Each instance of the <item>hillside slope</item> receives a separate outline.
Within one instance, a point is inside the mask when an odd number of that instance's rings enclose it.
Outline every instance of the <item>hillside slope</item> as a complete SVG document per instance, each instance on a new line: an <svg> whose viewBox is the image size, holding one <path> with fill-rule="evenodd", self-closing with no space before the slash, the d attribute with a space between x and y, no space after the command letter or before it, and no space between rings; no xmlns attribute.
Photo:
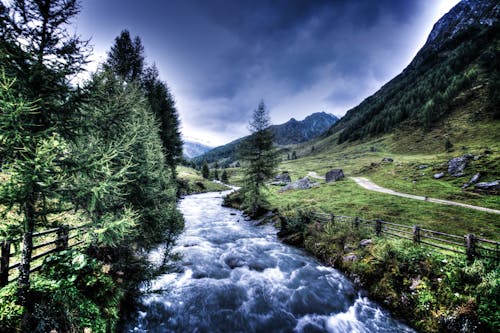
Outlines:
<svg viewBox="0 0 500 333"><path fill-rule="evenodd" d="M498 101L499 75L499 19L500 7L495 0L467 0L461 2L436 23L426 43L406 69L399 75L382 87L378 92L364 100L361 104L347 112L345 116L328 131L328 135L338 134L338 143L368 138L391 132L406 125L408 129L421 129L429 131L452 113L462 103L456 98L472 90L479 90L472 98L480 100L481 108L474 110L475 119L485 118L496 119L500 116Z"/></svg>

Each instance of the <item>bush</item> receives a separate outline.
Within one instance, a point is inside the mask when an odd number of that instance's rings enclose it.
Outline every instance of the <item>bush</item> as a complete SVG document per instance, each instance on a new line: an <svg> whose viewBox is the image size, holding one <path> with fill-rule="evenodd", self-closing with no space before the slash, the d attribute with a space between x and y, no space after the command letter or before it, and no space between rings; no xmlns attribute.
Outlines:
<svg viewBox="0 0 500 333"><path fill-rule="evenodd" d="M104 332L113 331L119 318L118 313L119 303L123 294L122 290L110 276L110 267L104 265L97 260L75 250L66 250L46 258L40 274L33 276L31 296L31 310L30 327L33 332L48 332L53 329L60 331L81 331L85 328L89 328L94 332Z"/></svg>

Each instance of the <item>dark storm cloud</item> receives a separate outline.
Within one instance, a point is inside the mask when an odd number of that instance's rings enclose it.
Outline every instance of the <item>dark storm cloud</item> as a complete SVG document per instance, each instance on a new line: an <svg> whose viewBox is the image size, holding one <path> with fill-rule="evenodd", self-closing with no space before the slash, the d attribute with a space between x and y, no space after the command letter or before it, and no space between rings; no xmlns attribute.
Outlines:
<svg viewBox="0 0 500 333"><path fill-rule="evenodd" d="M156 62L164 79L169 83L177 99L185 130L198 130L205 133L234 138L242 135L252 111L263 97L275 122L285 121L291 117L302 118L321 109L342 114L400 71L409 60L408 49L417 26L424 7L436 0L423 0L295 1L286 0L264 1L199 0L141 1L122 0L108 1L87 0L83 2L84 14L83 26L96 30L98 43L102 43L102 34L107 32L108 44L125 27L134 35L139 35L145 44L148 60Z"/></svg>

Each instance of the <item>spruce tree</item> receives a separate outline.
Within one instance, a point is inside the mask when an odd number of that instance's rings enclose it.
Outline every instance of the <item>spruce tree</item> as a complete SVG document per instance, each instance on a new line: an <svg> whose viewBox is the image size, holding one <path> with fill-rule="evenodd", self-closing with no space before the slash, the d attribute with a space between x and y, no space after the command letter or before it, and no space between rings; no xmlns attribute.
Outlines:
<svg viewBox="0 0 500 333"><path fill-rule="evenodd" d="M209 168L207 163L205 161L204 163L201 170L203 178L208 179L210 174Z"/></svg>
<svg viewBox="0 0 500 333"><path fill-rule="evenodd" d="M228 183L228 175L226 170L224 170L221 176L221 181L226 184Z"/></svg>
<svg viewBox="0 0 500 333"><path fill-rule="evenodd" d="M16 82L3 78L3 93L8 103L2 107L3 127L2 134L7 146L14 145L20 155L7 157L11 166L21 165L10 179L13 191L20 194L16 197L12 197L13 202L19 203L24 215L23 234L23 250L21 256L19 287L19 303L25 308L24 325L29 315L28 303L30 283L30 258L33 245L32 234L38 222L47 221L46 217L49 212L54 212L54 208L46 205L58 200L57 189L65 180L64 163L58 160L64 157L64 139L58 135L70 136L69 116L77 109L79 100L69 84L69 80L80 71L86 60L86 42L68 33L66 26L79 10L79 6L76 0L29 1L13 0L7 9L8 17L3 7L2 33L0 40L8 63L9 73L17 79ZM23 110L22 115L15 126L9 120ZM23 96L21 100L13 100L11 95L14 88L17 95ZM13 133L22 137L6 139ZM8 108L14 104L14 109Z"/></svg>
<svg viewBox="0 0 500 333"><path fill-rule="evenodd" d="M144 50L140 38L136 36L133 41L128 30L123 30L118 37L115 38L115 42L108 54L108 59L104 65L106 69L110 70L126 82L132 82L140 79L143 73L144 61Z"/></svg>
<svg viewBox="0 0 500 333"><path fill-rule="evenodd" d="M169 90L168 86L160 80L158 72L155 66L146 69L142 78L141 83L151 108L159 123L160 127L160 135L162 142L165 155L165 159L167 164L174 173L177 166L182 159L182 152L183 143L181 139L179 118L174 99Z"/></svg>
<svg viewBox="0 0 500 333"><path fill-rule="evenodd" d="M259 208L264 207L267 203L261 190L265 187L265 182L274 175L278 160L273 147L273 133L267 129L270 125L270 118L269 113L263 101L262 101L254 112L251 120L249 126L252 133L248 140L244 143L240 149L240 157L245 163L243 195L244 193L244 204L252 216L258 214Z"/></svg>

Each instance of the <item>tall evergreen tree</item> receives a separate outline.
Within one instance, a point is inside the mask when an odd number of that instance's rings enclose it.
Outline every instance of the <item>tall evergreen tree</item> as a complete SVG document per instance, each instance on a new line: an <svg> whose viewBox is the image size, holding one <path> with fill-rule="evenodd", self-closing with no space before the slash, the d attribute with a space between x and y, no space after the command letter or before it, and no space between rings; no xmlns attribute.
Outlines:
<svg viewBox="0 0 500 333"><path fill-rule="evenodd" d="M182 152L183 143L181 139L179 119L174 99L165 83L160 80L157 68L153 65L145 70L142 80L142 86L150 105L151 109L158 119L160 126L160 134L167 164L175 174L176 167L182 159Z"/></svg>
<svg viewBox="0 0 500 333"><path fill-rule="evenodd" d="M17 109L6 111L2 110L4 133L14 133L18 131L23 138L11 139L9 144L19 148L23 156L11 159L11 166L23 160L22 166L16 173L20 177L11 177L11 185L18 190L19 195L16 199L21 205L24 214L23 235L23 250L21 258L19 285L19 302L24 308L28 305L30 281L30 258L33 245L32 234L38 221L46 221L45 217L51 209L47 209L48 197L56 192L54 186L63 183L64 174L61 170L61 165L55 161L65 154L60 154L61 142L54 133L68 133L67 125L61 126L76 107L69 81L73 75L79 73L86 60L86 42L68 34L66 26L79 9L77 0L45 0L35 1L13 0L8 8L8 18L2 27L4 34L0 37L9 62L9 70L17 79L15 86L18 94L24 96L24 100L34 101L33 107L26 109L15 128L9 128L13 124L7 120L16 115ZM13 83L6 84L4 79L4 94L12 94ZM18 105L20 111L25 102L12 100L10 105ZM55 162L59 166L53 168ZM30 314L27 310L25 318Z"/></svg>
<svg viewBox="0 0 500 333"><path fill-rule="evenodd" d="M201 170L203 178L208 179L210 174L209 168L207 163L205 161L204 163Z"/></svg>
<svg viewBox="0 0 500 333"><path fill-rule="evenodd" d="M128 30L123 30L118 37L115 38L115 42L108 54L108 58L105 64L104 63L105 68L110 70L126 82L132 82L140 79L142 75L144 66L144 48L139 37L136 36L133 41Z"/></svg>
<svg viewBox="0 0 500 333"><path fill-rule="evenodd" d="M79 95L75 94L69 83L74 76L82 71L83 67L86 63L89 50L87 46L88 42L83 40L67 31L66 26L80 10L79 2L75 0L45 0L35 1L13 0L8 9L9 16L5 26L5 32L0 39L9 39L13 43L7 50L9 58L9 71L17 80L18 88L28 100L36 101L40 107L38 116L32 129L43 130L57 123L59 133L68 132L68 124L72 111L76 110ZM59 125L65 121L65 128Z"/></svg>
<svg viewBox="0 0 500 333"><path fill-rule="evenodd" d="M244 204L252 215L258 214L258 210L267 204L262 193L262 188L265 187L265 181L273 176L278 162L277 156L274 151L273 146L273 133L267 129L270 125L270 119L269 112L262 100L257 109L253 111L253 116L249 126L252 133L249 139L242 146L240 152L240 157L245 163L244 180L245 184L243 188L244 200Z"/></svg>
<svg viewBox="0 0 500 333"><path fill-rule="evenodd" d="M228 175L226 170L224 170L221 176L221 181L226 184L228 183Z"/></svg>

